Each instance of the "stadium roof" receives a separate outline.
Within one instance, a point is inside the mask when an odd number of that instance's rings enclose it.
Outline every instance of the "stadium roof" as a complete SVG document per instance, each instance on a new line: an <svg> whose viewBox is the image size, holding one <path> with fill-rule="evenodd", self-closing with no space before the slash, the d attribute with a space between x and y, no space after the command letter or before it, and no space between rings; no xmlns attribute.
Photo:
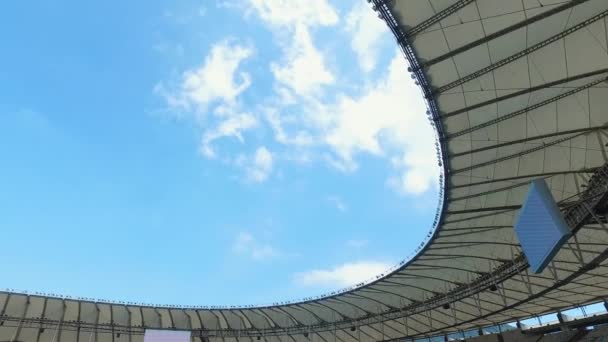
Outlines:
<svg viewBox="0 0 608 342"><path fill-rule="evenodd" d="M323 341L382 340L435 335L511 321L603 299L608 295L608 232L604 226L604 207L607 188L608 96L608 0L399 0L387 1L373 0L374 7L395 35L408 60L413 75L428 103L430 122L436 127L438 154L443 169L442 190L437 225L417 255L392 272L362 286L325 297L265 307L207 308L151 306L8 292L0 293L0 341L94 341L142 341L144 328L193 330L193 336L224 341L255 341L258 336L271 341ZM572 229L576 232L543 273L531 274L512 227L531 179L544 177Z"/></svg>

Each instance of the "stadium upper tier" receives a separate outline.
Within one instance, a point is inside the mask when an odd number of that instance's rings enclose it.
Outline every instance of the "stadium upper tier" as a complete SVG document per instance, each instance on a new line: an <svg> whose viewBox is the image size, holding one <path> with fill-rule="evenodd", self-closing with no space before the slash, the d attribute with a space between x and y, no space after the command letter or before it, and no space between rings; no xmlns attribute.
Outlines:
<svg viewBox="0 0 608 342"><path fill-rule="evenodd" d="M429 336L506 322L608 298L608 229L605 218L608 187L608 0L372 0L373 7L392 30L428 103L430 123L436 127L438 151L443 172L440 214L431 238L415 257L390 274L355 289L312 300L265 307L222 308L157 307L0 292L0 341L73 342L141 342L145 328L193 330L193 340L250 341L256 340L281 341L370 341ZM544 177L574 234L542 274L531 274L512 227L531 179Z"/></svg>

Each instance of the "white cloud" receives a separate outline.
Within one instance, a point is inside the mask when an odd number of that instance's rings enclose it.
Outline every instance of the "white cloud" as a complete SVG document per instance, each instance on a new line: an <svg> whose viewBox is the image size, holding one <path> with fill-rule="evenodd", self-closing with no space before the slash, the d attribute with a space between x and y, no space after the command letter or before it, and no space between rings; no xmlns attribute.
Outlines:
<svg viewBox="0 0 608 342"><path fill-rule="evenodd" d="M434 140L434 133L425 115L426 107L418 88L408 76L403 59L398 52L389 66L387 76L372 87L363 96L356 98L342 97L333 113L334 122L326 133L326 141L334 150L343 162L350 163L357 152L365 152L370 154L392 158L398 155L400 162L393 163L394 168L400 173L398 177L402 179L399 188L401 192L417 194L425 191L438 180L439 171L435 157Z"/></svg>
<svg viewBox="0 0 608 342"><path fill-rule="evenodd" d="M419 89L410 78L404 58L397 52L381 77L365 74L363 81L348 88L341 86L338 75L326 65L326 55L315 46L315 28L336 25L339 19L335 10L324 0L249 0L232 5L260 18L272 31L276 39L274 43L283 51L278 60L268 62L269 70L275 80L269 88L271 95L256 103L242 103L241 94L249 88L252 81L249 73L241 70L243 62L252 56L253 49L226 39L214 45L202 66L185 72L176 92L165 92L161 84L159 91L164 95L170 107L196 114L197 121L203 129L200 152L210 158L217 156L213 142L224 137L232 138L244 144L247 133L255 128L271 129L274 140L274 154L262 146L253 155L247 156L237 151L223 159L244 169L248 180L257 183L266 181L279 160L309 164L315 161L323 161L343 172L352 172L358 169L358 156L366 154L386 161L391 170L386 184L400 194L421 194L437 183L439 173L434 148L434 133L425 115L426 107ZM375 69L379 40L386 30L382 21L377 19L365 3L361 2L352 8L346 19L346 29L351 35L351 47L357 54L362 70L369 71Z"/></svg>
<svg viewBox="0 0 608 342"><path fill-rule="evenodd" d="M327 199L328 202L337 209L342 212L344 212L348 209L346 204L345 203L339 196L328 196Z"/></svg>
<svg viewBox="0 0 608 342"><path fill-rule="evenodd" d="M346 29L351 35L351 47L358 57L360 66L366 72L372 71L375 67L378 56L379 46L382 36L387 36L387 28L385 22L379 19L374 11L369 8L364 1L358 1L347 16L346 23Z"/></svg>
<svg viewBox="0 0 608 342"><path fill-rule="evenodd" d="M390 265L382 262L364 261L360 262L347 263L331 269L319 269L298 273L294 275L294 282L301 286L336 287L342 287L351 286L367 280L384 272L389 269Z"/></svg>
<svg viewBox="0 0 608 342"><path fill-rule="evenodd" d="M262 260L269 259L278 255L278 253L273 247L268 244L262 243L250 233L246 232L240 232L236 237L233 246L233 251L239 254L248 256L256 260Z"/></svg>
<svg viewBox="0 0 608 342"><path fill-rule="evenodd" d="M323 54L317 48L313 42L311 30L316 27L336 25L339 21L338 12L325 0L249 0L248 12L253 12L272 29L283 52L283 60L279 63L275 62L271 63L270 67L276 81L298 95L305 96L317 91L324 85L332 84L335 78L332 72L327 68Z"/></svg>
<svg viewBox="0 0 608 342"><path fill-rule="evenodd" d="M224 137L232 136L236 138L241 142L244 142L242 132L250 129L257 125L257 121L255 117L247 113L231 115L219 123L218 126L213 129L209 129L204 132L200 150L203 155L209 158L212 158L216 156L215 152L211 145L214 140Z"/></svg>
<svg viewBox="0 0 608 342"><path fill-rule="evenodd" d="M245 72L239 73L240 82L236 79L236 71L243 60L251 56L253 50L239 45L232 45L227 41L223 41L213 47L202 68L188 71L184 73L182 87L183 94L190 103L203 107L215 100L222 100L229 103L233 102L237 96L250 86L251 82L249 74Z"/></svg>
<svg viewBox="0 0 608 342"><path fill-rule="evenodd" d="M254 115L242 111L237 99L251 84L250 74L239 70L243 61L252 56L253 49L226 39L213 45L203 64L198 67L185 71L174 89L167 90L165 85L161 83L155 87L156 92L163 96L171 110L181 117L192 116L198 125L203 127L200 150L201 154L209 158L217 157L212 144L215 140L226 137L233 137L244 143L243 133L257 126L258 122ZM214 120L209 119L211 113Z"/></svg>
<svg viewBox="0 0 608 342"><path fill-rule="evenodd" d="M264 22L274 26L290 26L296 24L302 24L308 26L324 26L335 25L339 20L338 16L334 8L325 0L249 0L250 6Z"/></svg>
<svg viewBox="0 0 608 342"><path fill-rule="evenodd" d="M437 181L439 173L438 162L435 153L431 149L420 146L421 147L415 148L399 157L396 157L391 160L392 166L398 170L402 170L401 174L391 177L388 181L389 186L401 193L420 194L426 191L430 185Z"/></svg>
<svg viewBox="0 0 608 342"><path fill-rule="evenodd" d="M202 66L184 72L177 92L169 93L163 91L164 85L157 87L165 97L169 105L175 109L180 109L205 113L209 105L215 101L221 101L227 104L233 104L237 96L251 85L250 75L245 72L236 73L241 63L252 55L253 49L225 40L214 45Z"/></svg>
<svg viewBox="0 0 608 342"><path fill-rule="evenodd" d="M266 147L262 146L257 149L252 157L246 157L242 155L236 159L236 164L244 169L248 180L257 183L261 183L267 180L273 169L274 158L272 154Z"/></svg>
<svg viewBox="0 0 608 342"><path fill-rule="evenodd" d="M277 82L286 86L298 95L304 96L309 95L319 90L321 86L334 83L334 75L329 71L324 62L324 57L314 46L308 29L301 25L296 27L293 37L289 46L284 48L285 57L283 63L271 63L271 70Z"/></svg>
<svg viewBox="0 0 608 342"><path fill-rule="evenodd" d="M254 179L258 181L262 181L266 179L268 175L272 170L273 162L273 157L271 153L264 147L259 147L256 151L254 158Z"/></svg>
<svg viewBox="0 0 608 342"><path fill-rule="evenodd" d="M276 135L281 137L281 141L292 141L295 137L285 134L291 126L304 127L311 137L310 146L327 146L332 153L325 153L323 158L340 171L349 172L356 170L358 166L356 156L361 153L370 154L389 161L394 173L388 182L391 187L400 193L409 194L420 194L437 182L439 171L435 155L434 142L434 133L425 115L426 107L419 89L409 77L403 57L397 52L389 65L386 75L364 87L363 93L358 96L338 95L335 102L326 103L318 99L304 102L304 109L299 121L283 120L283 116L275 114L273 127Z"/></svg>

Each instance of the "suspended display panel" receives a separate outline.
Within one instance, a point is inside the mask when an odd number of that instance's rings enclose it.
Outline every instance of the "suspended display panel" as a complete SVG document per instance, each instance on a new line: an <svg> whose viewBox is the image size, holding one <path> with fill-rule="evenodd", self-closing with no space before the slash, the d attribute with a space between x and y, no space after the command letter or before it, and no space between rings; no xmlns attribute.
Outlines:
<svg viewBox="0 0 608 342"><path fill-rule="evenodd" d="M570 235L570 230L563 217L544 179L536 179L531 182L526 199L519 213L518 219L515 225L515 230L523 251L526 256L531 269L535 273L541 273Z"/></svg>

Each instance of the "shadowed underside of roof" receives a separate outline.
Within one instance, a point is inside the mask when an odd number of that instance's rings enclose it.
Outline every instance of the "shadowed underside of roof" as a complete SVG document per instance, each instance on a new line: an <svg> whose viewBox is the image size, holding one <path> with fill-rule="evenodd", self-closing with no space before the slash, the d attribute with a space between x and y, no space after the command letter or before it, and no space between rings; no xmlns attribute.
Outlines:
<svg viewBox="0 0 608 342"><path fill-rule="evenodd" d="M444 204L438 226L430 243L414 259L390 275L355 290L315 300L269 307L225 309L206 309L140 306L129 304L96 302L4 292L0 294L0 341L73 342L141 342L145 328L193 330L193 340L252 341L260 338L271 341L371 341L434 335L510 321L608 298L608 241L604 205L608 134L608 0L374 0L374 5L394 33L427 100L430 118L438 133L444 171ZM542 274L531 274L512 227L530 180L544 177L575 233Z"/></svg>

